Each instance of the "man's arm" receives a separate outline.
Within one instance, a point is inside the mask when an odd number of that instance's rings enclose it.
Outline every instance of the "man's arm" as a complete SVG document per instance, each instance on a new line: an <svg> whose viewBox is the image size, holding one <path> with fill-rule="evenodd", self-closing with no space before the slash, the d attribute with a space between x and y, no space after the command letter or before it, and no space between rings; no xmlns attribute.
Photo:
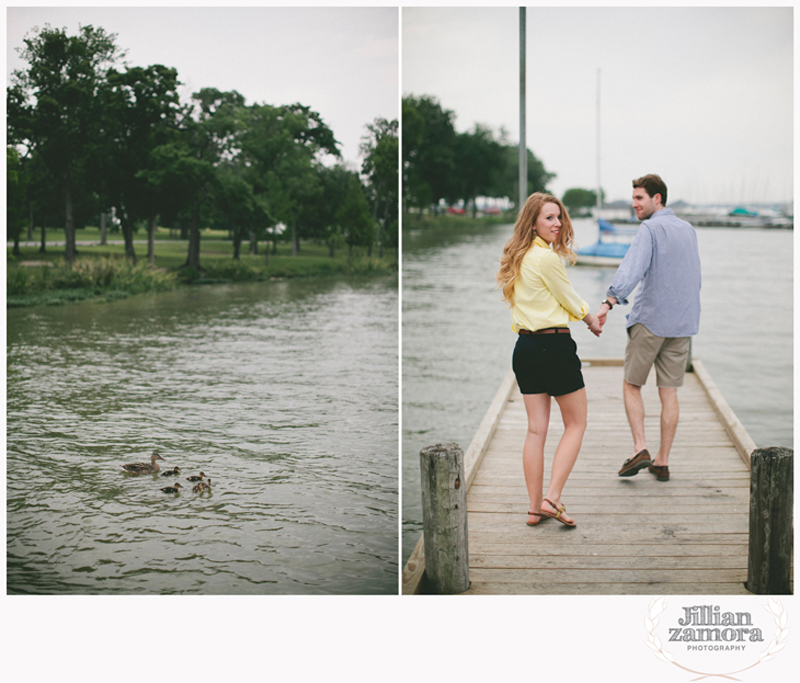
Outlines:
<svg viewBox="0 0 800 683"><path fill-rule="evenodd" d="M634 290L649 268L651 263L653 246L651 233L644 222L622 261L608 290L606 299L601 304L596 316L601 322L601 326L605 324L607 314L617 303L628 304L627 296Z"/></svg>
<svg viewBox="0 0 800 683"><path fill-rule="evenodd" d="M605 325L607 313L618 303L616 298L612 296L608 296L601 304L595 316L599 323L601 328Z"/></svg>

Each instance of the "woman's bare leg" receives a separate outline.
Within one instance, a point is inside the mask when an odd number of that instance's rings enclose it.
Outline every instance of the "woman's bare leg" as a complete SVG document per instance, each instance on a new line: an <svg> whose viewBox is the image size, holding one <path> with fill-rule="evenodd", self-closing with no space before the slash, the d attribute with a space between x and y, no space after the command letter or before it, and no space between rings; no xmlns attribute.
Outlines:
<svg viewBox="0 0 800 683"><path fill-rule="evenodd" d="M578 456L586 428L587 418L587 400L585 388L562 396L555 397L559 405L565 430L555 452L550 480L546 498L558 508L561 506L561 494ZM568 522L575 521L565 513L561 517ZM547 512L558 512L545 502Z"/></svg>
<svg viewBox="0 0 800 683"><path fill-rule="evenodd" d="M542 503L543 472L544 466L544 448L550 416L551 400L549 394L527 394L523 396L528 420L528 426L523 451L523 466L526 484L530 501L529 512L537 512L541 509ZM540 515L530 515L528 521L532 523L536 522L540 519Z"/></svg>

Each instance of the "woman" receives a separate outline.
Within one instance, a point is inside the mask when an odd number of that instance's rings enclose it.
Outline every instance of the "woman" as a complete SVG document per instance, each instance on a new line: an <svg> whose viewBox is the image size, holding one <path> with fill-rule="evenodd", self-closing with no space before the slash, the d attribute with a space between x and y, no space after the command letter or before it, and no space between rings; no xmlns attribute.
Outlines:
<svg viewBox="0 0 800 683"><path fill-rule="evenodd" d="M574 263L572 224L566 209L556 197L542 193L533 193L527 200L516 222L514 234L505 246L497 279L512 312L512 329L519 335L513 355L513 367L527 412L528 428L523 451L523 465L530 502L527 524L532 527L546 518L553 518L570 527L576 526L574 519L567 515L561 499L562 490L578 456L586 426L587 402L580 362L568 326L569 321L583 320L597 337L601 332L601 324L589 311L589 305L579 297L569 282L561 256ZM565 430L555 452L547 495L542 498L544 450L553 396L560 408Z"/></svg>

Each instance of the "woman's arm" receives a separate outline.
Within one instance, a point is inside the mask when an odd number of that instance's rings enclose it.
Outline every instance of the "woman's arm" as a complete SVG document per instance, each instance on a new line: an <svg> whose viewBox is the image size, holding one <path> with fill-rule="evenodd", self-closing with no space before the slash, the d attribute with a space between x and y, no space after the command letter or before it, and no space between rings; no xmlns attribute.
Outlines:
<svg viewBox="0 0 800 683"><path fill-rule="evenodd" d="M598 318L589 313L582 319L588 326L590 331L598 337L600 336L602 329L602 324Z"/></svg>

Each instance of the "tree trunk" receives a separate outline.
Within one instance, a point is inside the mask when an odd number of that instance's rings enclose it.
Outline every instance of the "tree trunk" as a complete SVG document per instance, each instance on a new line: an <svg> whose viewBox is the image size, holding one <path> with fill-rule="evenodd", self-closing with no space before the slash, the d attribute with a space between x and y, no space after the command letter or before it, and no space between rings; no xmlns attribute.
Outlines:
<svg viewBox="0 0 800 683"><path fill-rule="evenodd" d="M238 229L232 233L234 252L233 257L235 261L240 261L241 246L242 238L242 233L240 229Z"/></svg>
<svg viewBox="0 0 800 683"><path fill-rule="evenodd" d="M33 241L34 237L34 206L33 202L29 202L29 217L28 224L27 241Z"/></svg>
<svg viewBox="0 0 800 683"><path fill-rule="evenodd" d="M12 253L13 256L17 257L21 256L20 245L20 241L21 229L16 229L14 235Z"/></svg>
<svg viewBox="0 0 800 683"><path fill-rule="evenodd" d="M157 216L151 216L149 221L148 232L148 261L149 265L154 266L155 262L155 234L157 222Z"/></svg>
<svg viewBox="0 0 800 683"><path fill-rule="evenodd" d="M105 212L102 212L100 216L100 225L101 239L100 244L103 246L107 245L107 216Z"/></svg>
<svg viewBox="0 0 800 683"><path fill-rule="evenodd" d="M201 273L200 258L200 241L199 218L199 207L193 206L191 212L191 222L189 234L189 246L187 258L185 266L194 269Z"/></svg>
<svg viewBox="0 0 800 683"><path fill-rule="evenodd" d="M71 188L68 186L64 188L65 211L66 216L65 225L65 260L70 264L74 263L76 256L75 235L72 198Z"/></svg>
<svg viewBox="0 0 800 683"><path fill-rule="evenodd" d="M328 241L329 254L330 258L334 258L334 250L335 248L333 239Z"/></svg>
<svg viewBox="0 0 800 683"><path fill-rule="evenodd" d="M292 235L291 239L292 243L292 255L293 257L297 256L298 250L298 243L296 227L295 223L293 221L292 226Z"/></svg>
<svg viewBox="0 0 800 683"><path fill-rule="evenodd" d="M255 232L250 232L250 238L249 255L258 255L258 241Z"/></svg>
<svg viewBox="0 0 800 683"><path fill-rule="evenodd" d="M41 232L40 243L39 253L46 253L46 229L43 221L41 228Z"/></svg>
<svg viewBox="0 0 800 683"><path fill-rule="evenodd" d="M120 220L124 241L125 255L132 265L136 265L136 256L133 241L133 227L129 217L126 211L122 210L119 213Z"/></svg>

